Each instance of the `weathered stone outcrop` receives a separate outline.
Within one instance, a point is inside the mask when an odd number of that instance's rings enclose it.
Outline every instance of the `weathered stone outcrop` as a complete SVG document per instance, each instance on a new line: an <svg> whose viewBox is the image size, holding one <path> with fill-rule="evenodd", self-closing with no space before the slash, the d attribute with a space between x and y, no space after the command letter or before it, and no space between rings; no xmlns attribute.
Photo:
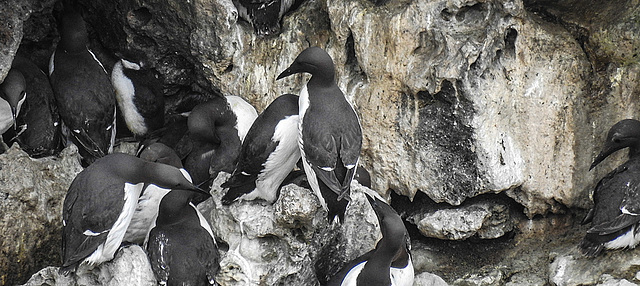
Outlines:
<svg viewBox="0 0 640 286"><path fill-rule="evenodd" d="M325 281L338 271L348 261L374 248L376 242L381 236L377 219L365 197L365 192L374 192L354 182L352 186L352 200L346 211L344 224L328 223L326 215L312 191L292 184L284 186L277 201L272 205L259 201L237 201L228 206L223 206L220 201L226 190L218 187L228 178L228 174L221 174L213 183L212 198L197 207L209 218L212 228L218 239L228 246L228 251L222 255L220 272L217 281L223 285L316 285L318 280Z"/></svg>
<svg viewBox="0 0 640 286"><path fill-rule="evenodd" d="M583 257L576 248L560 253L552 253L553 262L549 265L549 280L552 285L563 286L588 285L637 285L640 275L640 257L632 251L611 251L592 259Z"/></svg>
<svg viewBox="0 0 640 286"><path fill-rule="evenodd" d="M109 261L90 269L84 265L80 266L76 273L65 276L58 273L59 267L48 267L41 270L30 278L23 286L98 286L102 285L117 286L122 285L153 286L158 285L145 251L139 245L130 245L120 248L116 253L113 260Z"/></svg>
<svg viewBox="0 0 640 286"><path fill-rule="evenodd" d="M82 170L76 147L68 147L62 151L59 158L50 157L38 159L32 159L15 144L5 153L0 155L0 231L2 238L0 242L0 285L13 284L27 279L30 274L47 265L56 265L60 263L62 216L62 205L68 188L76 174Z"/></svg>
<svg viewBox="0 0 640 286"><path fill-rule="evenodd" d="M475 235L483 239L491 239L498 238L513 230L513 223L508 205L492 202L484 201L467 205L457 208L449 208L418 214L408 218L410 222L414 223L423 235L441 239L460 240L469 238Z"/></svg>

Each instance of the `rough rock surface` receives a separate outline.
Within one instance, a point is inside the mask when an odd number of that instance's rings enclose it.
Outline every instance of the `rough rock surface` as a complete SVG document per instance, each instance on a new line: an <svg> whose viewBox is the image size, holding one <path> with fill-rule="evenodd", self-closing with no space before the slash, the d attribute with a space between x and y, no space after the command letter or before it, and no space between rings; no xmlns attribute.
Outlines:
<svg viewBox="0 0 640 286"><path fill-rule="evenodd" d="M76 174L82 170L76 147L70 147L63 150L58 158L48 157L37 159L31 158L15 144L5 153L0 155L0 232L3 236L0 240L0 285L11 284L26 280L30 274L45 266L60 263L62 216L62 205L68 188Z"/></svg>
<svg viewBox="0 0 640 286"><path fill-rule="evenodd" d="M79 267L78 272L67 276L58 274L59 267L47 267L32 276L23 286L74 286L78 285L89 286L97 286L104 285L115 286L124 285L153 286L158 285L152 270L145 251L139 245L130 245L119 249L116 253L114 259L97 266L92 269L88 269L85 264Z"/></svg>
<svg viewBox="0 0 640 286"><path fill-rule="evenodd" d="M436 210L435 212L419 214L407 219L414 223L424 236L442 239L460 240L469 238L477 234L479 238L488 239L501 238L504 234L513 230L513 224L508 206L494 202L484 201L485 202L473 203L457 208L451 208Z"/></svg>
<svg viewBox="0 0 640 286"><path fill-rule="evenodd" d="M0 16L3 20L0 24L0 79L4 79L10 68L12 60L19 48L21 44L31 42L46 42L50 45L52 36L46 34L51 31L50 28L52 24L51 17L51 11L55 0L47 0L43 1L35 0L8 0L1 5L0 10ZM35 54L50 55L53 49L44 45L39 45L38 50ZM25 48L24 52L28 52ZM40 64L45 62L37 62ZM46 67L41 65L41 68Z"/></svg>
<svg viewBox="0 0 640 286"><path fill-rule="evenodd" d="M210 222L216 238L228 246L228 251L222 255L220 271L216 280L222 285L315 285L320 280L325 281L345 263L375 247L375 243L381 236L377 219L364 195L365 188L354 182L352 186L352 200L346 211L344 224L329 224L324 211L312 191L292 184L282 187L278 200L272 205L259 201L237 201L228 206L222 206L220 199L226 191L219 186L229 177L225 172L213 181L212 198L197 207L210 217ZM316 278L316 272L323 276Z"/></svg>
<svg viewBox="0 0 640 286"><path fill-rule="evenodd" d="M640 280L636 279L640 270L640 257L637 250L629 251L610 251L592 259L586 258L581 255L578 250L574 248L569 251L561 253L557 253L550 266L549 271L549 281L554 285L562 286L579 285L628 285L629 281L640 282Z"/></svg>

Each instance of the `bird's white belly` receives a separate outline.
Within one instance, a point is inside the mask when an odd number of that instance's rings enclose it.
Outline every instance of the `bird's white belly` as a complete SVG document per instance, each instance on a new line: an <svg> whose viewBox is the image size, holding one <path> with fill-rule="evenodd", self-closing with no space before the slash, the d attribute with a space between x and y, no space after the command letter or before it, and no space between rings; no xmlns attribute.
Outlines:
<svg viewBox="0 0 640 286"><path fill-rule="evenodd" d="M391 281L393 286L412 286L414 282L414 278L415 276L413 264L410 258L408 265L404 268L397 268L391 267L390 270Z"/></svg>
<svg viewBox="0 0 640 286"><path fill-rule="evenodd" d="M12 127L13 123L13 118L10 105L7 101L1 98L0 99L0 134L3 134Z"/></svg>
<svg viewBox="0 0 640 286"><path fill-rule="evenodd" d="M412 286L414 281L414 270L411 259L408 264L405 268L397 268L391 267L390 270L391 286ZM357 286L357 278L367 262L366 261L357 265L350 270L347 274L340 285L344 286Z"/></svg>
<svg viewBox="0 0 640 286"><path fill-rule="evenodd" d="M613 240L604 244L605 248L610 249L633 248L635 248L640 242L640 233L636 233L636 224L629 231Z"/></svg>
<svg viewBox="0 0 640 286"><path fill-rule="evenodd" d="M264 170L258 176L256 183L256 189L252 192L248 194L243 198L249 200L258 197L272 203L276 200L277 190L282 182L293 169L300 157L300 154L297 140L298 134L298 115L288 117L277 124L272 140L280 142L264 164Z"/></svg>
<svg viewBox="0 0 640 286"><path fill-rule="evenodd" d="M155 185L149 185L142 195L138 200L138 204L132 218L123 240L134 243L139 244L143 243L152 225L158 214L160 201L171 189L167 189L161 188Z"/></svg>

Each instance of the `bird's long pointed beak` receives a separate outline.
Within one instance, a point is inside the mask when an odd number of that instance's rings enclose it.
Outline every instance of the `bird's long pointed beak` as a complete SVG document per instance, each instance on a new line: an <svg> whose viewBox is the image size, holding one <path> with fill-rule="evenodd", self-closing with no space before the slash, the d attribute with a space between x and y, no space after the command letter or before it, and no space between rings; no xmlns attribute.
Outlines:
<svg viewBox="0 0 640 286"><path fill-rule="evenodd" d="M206 191L200 187L195 185L194 184L193 189L189 189L189 191L192 191L198 193L204 194L208 196L208 197L212 197L211 196L210 192Z"/></svg>
<svg viewBox="0 0 640 286"><path fill-rule="evenodd" d="M614 148L607 146L605 146L605 147L595 158L589 169L590 170L591 170L596 166L610 155L616 151L620 150L622 148Z"/></svg>
<svg viewBox="0 0 640 286"><path fill-rule="evenodd" d="M291 68L288 68L280 74L276 79L277 80L281 79L288 76L292 75L294 73L291 70Z"/></svg>

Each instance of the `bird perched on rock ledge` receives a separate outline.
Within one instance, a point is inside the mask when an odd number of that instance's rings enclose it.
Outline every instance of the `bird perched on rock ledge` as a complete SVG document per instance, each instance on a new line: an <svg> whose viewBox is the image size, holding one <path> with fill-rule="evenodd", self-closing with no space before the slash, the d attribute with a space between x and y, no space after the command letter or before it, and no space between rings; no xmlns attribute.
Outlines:
<svg viewBox="0 0 640 286"><path fill-rule="evenodd" d="M24 76L20 71L11 69L1 84L0 82L0 135L1 135L11 128L16 128L16 118L18 115L22 106L26 99L26 82Z"/></svg>
<svg viewBox="0 0 640 286"><path fill-rule="evenodd" d="M612 126L608 133L603 149L595 159L589 170L591 170L611 154L625 148L629 148L629 159L601 179L596 186L593 195L594 205L583 220L582 225L591 222L591 226L579 246L584 255L592 257L599 255L605 249L635 248L640 241L640 120L626 119L619 122Z"/></svg>
<svg viewBox="0 0 640 286"><path fill-rule="evenodd" d="M9 101L19 99L16 105L15 114L16 129L9 129L4 135L4 140L10 145L14 142L18 142L21 148L27 152L31 157L37 158L57 154L62 148L62 140L60 120L54 99L54 95L47 76L37 65L25 57L17 55L13 60L11 69L6 79L0 86L0 98L4 98L4 94L11 94ZM1 132L5 116L13 114L13 112L3 112L0 99L0 134ZM11 77L12 73L17 73L17 77ZM5 85L9 85L6 91Z"/></svg>
<svg viewBox="0 0 640 286"><path fill-rule="evenodd" d="M318 197L323 208L328 211L328 219L331 220L337 215L342 222L349 199L350 184L355 174L362 143L362 133L360 123L355 111L335 82L335 68L331 57L322 49L318 47L310 47L301 52L292 64L276 78L280 79L298 73L306 72L312 75L311 79L302 88L299 99L299 115L300 119L299 130L299 145L305 172L312 189Z"/></svg>
<svg viewBox="0 0 640 286"><path fill-rule="evenodd" d="M288 174L293 170L300 157L298 142L298 96L291 94L285 94L275 99L256 119L245 137L237 163L232 175L222 186L229 189L222 199L223 204L229 204L239 198L250 200L259 198L272 203L276 200L279 187Z"/></svg>
<svg viewBox="0 0 640 286"><path fill-rule="evenodd" d="M209 194L191 183L178 168L164 164L149 162L127 154L115 153L98 159L92 164L77 175L71 184L64 200L63 209L62 249L63 263L60 272L65 275L76 270L80 264L96 265L112 259L123 240L136 209L141 192L149 183L165 189L178 189L201 193L205 196Z"/></svg>
<svg viewBox="0 0 640 286"><path fill-rule="evenodd" d="M327 286L375 286L373 285L409 286L413 285L414 279L414 270L411 257L410 248L407 231L401 218L393 208L378 198L373 198L367 195L368 200L378 219L382 235L382 239L377 244L375 248L350 262L328 282Z"/></svg>
<svg viewBox="0 0 640 286"><path fill-rule="evenodd" d="M70 140L77 145L83 160L83 166L89 165L95 160L112 152L115 139L116 101L115 92L105 68L92 51L88 49L89 38L85 22L78 9L72 5L65 4L64 10L59 21L60 41L50 59L49 76L61 120L69 130Z"/></svg>

